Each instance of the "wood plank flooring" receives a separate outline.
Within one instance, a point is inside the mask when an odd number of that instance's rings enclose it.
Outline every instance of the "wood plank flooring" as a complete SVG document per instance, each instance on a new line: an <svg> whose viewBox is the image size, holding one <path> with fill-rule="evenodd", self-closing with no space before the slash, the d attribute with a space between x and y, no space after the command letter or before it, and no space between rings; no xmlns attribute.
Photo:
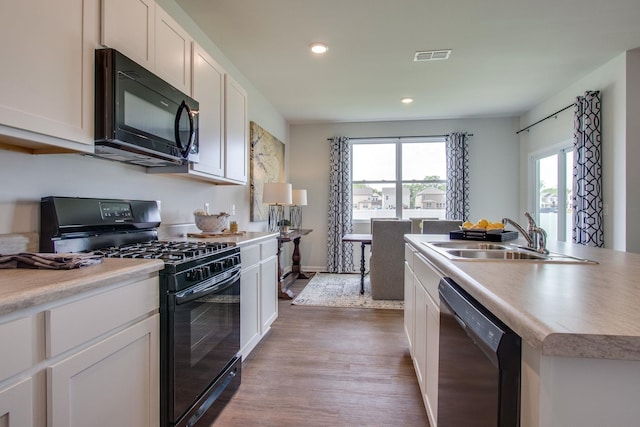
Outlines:
<svg viewBox="0 0 640 427"><path fill-rule="evenodd" d="M290 305L290 300L279 300L279 316L268 336L258 345L243 364L242 383L239 390L211 427L243 426L282 427L425 426L429 425L403 330L403 312L398 310L347 309ZM299 279L291 289L297 293L308 281Z"/></svg>

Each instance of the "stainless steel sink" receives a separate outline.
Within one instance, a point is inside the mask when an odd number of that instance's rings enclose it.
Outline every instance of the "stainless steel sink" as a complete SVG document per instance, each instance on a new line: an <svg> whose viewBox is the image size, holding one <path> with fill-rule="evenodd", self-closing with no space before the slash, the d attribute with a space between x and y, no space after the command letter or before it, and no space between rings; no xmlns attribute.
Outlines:
<svg viewBox="0 0 640 427"><path fill-rule="evenodd" d="M539 255L532 252L527 252L516 250L450 250L446 252L452 257L476 259L493 259L516 260L545 260L545 255L541 254Z"/></svg>
<svg viewBox="0 0 640 427"><path fill-rule="evenodd" d="M423 244L451 259L459 261L513 261L555 263L596 264L598 263L590 260L552 252L545 254L540 253L519 245L508 243L500 243L473 241L450 241L446 242L423 242Z"/></svg>
<svg viewBox="0 0 640 427"><path fill-rule="evenodd" d="M457 249L464 250L468 249L475 250L488 250L497 249L506 250L512 248L512 246L508 244L494 243L490 242L472 241L450 241L446 242L433 242L429 243L430 245L446 249Z"/></svg>

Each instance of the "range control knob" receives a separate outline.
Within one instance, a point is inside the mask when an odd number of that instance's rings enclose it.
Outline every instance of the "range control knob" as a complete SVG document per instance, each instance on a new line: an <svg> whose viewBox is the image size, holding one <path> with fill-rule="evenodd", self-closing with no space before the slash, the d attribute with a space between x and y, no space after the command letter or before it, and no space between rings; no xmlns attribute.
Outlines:
<svg viewBox="0 0 640 427"><path fill-rule="evenodd" d="M206 278L210 277L212 275L211 268L209 265L202 267L203 273L203 277Z"/></svg>

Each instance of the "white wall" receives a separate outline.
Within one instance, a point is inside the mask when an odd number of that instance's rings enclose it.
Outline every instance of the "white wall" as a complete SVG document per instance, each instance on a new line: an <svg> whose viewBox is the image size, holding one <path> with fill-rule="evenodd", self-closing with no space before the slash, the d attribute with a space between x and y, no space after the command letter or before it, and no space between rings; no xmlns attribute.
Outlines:
<svg viewBox="0 0 640 427"><path fill-rule="evenodd" d="M39 231L39 199L48 195L111 198L127 198L161 200L163 227L170 224L193 223L192 212L207 201L213 211L229 211L231 204L235 204L240 229L255 231L266 230L266 222L249 223L249 186L218 186L207 183L181 178L146 174L145 168L77 155L33 155L0 150L0 179L4 187L0 195L0 234ZM288 139L288 125L281 115L233 65L219 49L202 32L173 0L158 0L159 4L173 16L248 92L249 119L256 122L287 145Z"/></svg>
<svg viewBox="0 0 640 427"><path fill-rule="evenodd" d="M630 227L640 213L640 188L632 183L640 183L640 172L633 161L639 158L638 138L640 111L640 51L636 50L622 54L608 62L529 111L520 118L520 126L523 128L574 102L575 97L583 94L588 90L600 90L602 105L602 143L603 199L606 209L604 220L605 247L622 250L640 251L640 231L638 226ZM558 115L556 119L549 119L520 134L520 211L531 209L530 194L527 187L528 161L531 154L564 141L571 140L573 132L573 110L570 109Z"/></svg>
<svg viewBox="0 0 640 427"><path fill-rule="evenodd" d="M302 263L310 269L325 270L327 257L327 224L329 169L329 144L327 139L336 136L361 137L439 135L457 131L464 131L474 134L469 144L471 187L470 204L470 220L477 220L482 217L498 220L505 216L514 217L518 216L518 140L515 133L518 120L511 118L487 119L433 120L415 121L372 122L292 125L290 129L290 180L295 188L304 188L308 190L308 206L303 207L303 227L314 229L312 233L301 240ZM358 260L359 249L353 253Z"/></svg>

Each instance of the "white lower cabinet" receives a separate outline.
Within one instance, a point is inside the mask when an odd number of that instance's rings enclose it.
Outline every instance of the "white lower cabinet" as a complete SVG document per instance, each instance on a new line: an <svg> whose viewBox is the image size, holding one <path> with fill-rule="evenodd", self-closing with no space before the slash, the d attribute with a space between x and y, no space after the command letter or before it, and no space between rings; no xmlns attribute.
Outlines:
<svg viewBox="0 0 640 427"><path fill-rule="evenodd" d="M273 237L262 242L241 247L242 268L241 285L241 357L246 358L255 347L264 337L270 329L272 323L276 320L278 313L277 264L277 240Z"/></svg>
<svg viewBox="0 0 640 427"><path fill-rule="evenodd" d="M259 316L260 273L259 265L252 265L251 267L242 267L241 280L241 295L241 348L240 352L244 359L260 340L260 320Z"/></svg>
<svg viewBox="0 0 640 427"><path fill-rule="evenodd" d="M271 256L261 262L260 266L261 288L261 308L260 306L261 332L262 335L266 334L277 317L278 313L278 300L277 277L277 257Z"/></svg>
<svg viewBox="0 0 640 427"><path fill-rule="evenodd" d="M14 427L43 426L52 427L117 426L159 426L159 282L156 274L139 279L132 278L123 283L116 283L107 287L62 299L45 307L34 307L0 317L0 342L2 346L2 362L0 366L0 427Z"/></svg>
<svg viewBox="0 0 640 427"><path fill-rule="evenodd" d="M32 378L26 378L17 383L0 390L0 426L5 427L17 427L30 426L34 425L33 421L34 417L33 408L33 403Z"/></svg>
<svg viewBox="0 0 640 427"><path fill-rule="evenodd" d="M438 371L439 343L439 303L438 284L443 275L410 245L406 243L405 248L405 332L408 338L414 366L420 387L430 424L433 427L437 427Z"/></svg>
<svg viewBox="0 0 640 427"><path fill-rule="evenodd" d="M48 426L53 427L114 426L157 426L159 422L158 389L159 351L158 335L159 315L156 314L47 368L48 404Z"/></svg>

